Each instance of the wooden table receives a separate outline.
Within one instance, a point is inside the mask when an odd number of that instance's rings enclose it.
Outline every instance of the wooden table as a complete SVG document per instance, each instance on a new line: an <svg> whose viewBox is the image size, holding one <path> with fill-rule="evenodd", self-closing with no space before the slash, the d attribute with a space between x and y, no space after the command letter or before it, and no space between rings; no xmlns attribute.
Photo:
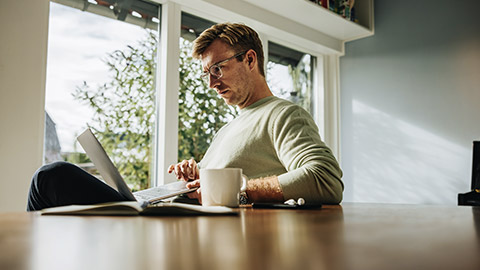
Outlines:
<svg viewBox="0 0 480 270"><path fill-rule="evenodd" d="M326 206L321 210L270 210L242 208L238 216L196 217L92 217L70 216L41 216L30 213L10 213L0 214L0 269L60 269L65 270L80 269L84 270L105 269L316 269L480 269L480 208L466 207L365 204L345 204L341 206Z"/></svg>

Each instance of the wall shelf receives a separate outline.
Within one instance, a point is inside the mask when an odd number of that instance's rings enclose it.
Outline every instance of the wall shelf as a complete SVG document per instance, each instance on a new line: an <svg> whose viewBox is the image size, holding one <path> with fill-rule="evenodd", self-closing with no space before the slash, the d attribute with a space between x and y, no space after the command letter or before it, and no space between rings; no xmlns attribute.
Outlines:
<svg viewBox="0 0 480 270"><path fill-rule="evenodd" d="M243 0L253 5L272 12L323 33L336 39L343 41L349 41L373 35L374 31L373 22L373 0L355 0L356 15L359 21L359 24L348 20L339 15L316 4L307 0L290 0L286 1L270 0Z"/></svg>

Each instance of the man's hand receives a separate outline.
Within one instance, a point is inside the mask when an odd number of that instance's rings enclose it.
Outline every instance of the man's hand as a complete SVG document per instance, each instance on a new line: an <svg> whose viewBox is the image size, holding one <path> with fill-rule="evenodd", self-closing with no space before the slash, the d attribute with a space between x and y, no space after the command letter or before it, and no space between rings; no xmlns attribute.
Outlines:
<svg viewBox="0 0 480 270"><path fill-rule="evenodd" d="M200 187L199 174L199 170L197 164L193 158L189 160L184 160L177 164L171 165L168 170L168 174L169 173L175 172L177 179L185 181L192 181L187 183L186 187L189 188ZM191 199L197 199L201 204L201 189L199 188L192 192L185 194Z"/></svg>
<svg viewBox="0 0 480 270"><path fill-rule="evenodd" d="M201 205L202 202L201 197L201 195L200 180L194 180L196 181L188 182L186 185L187 189L188 188L200 187L198 189L192 192L186 193L187 197L191 199L197 199Z"/></svg>
<svg viewBox="0 0 480 270"><path fill-rule="evenodd" d="M177 179L187 181L195 180L199 179L199 170L197 164L193 158L189 160L183 160L182 162L175 164L173 164L169 167L168 172L169 173L175 172Z"/></svg>

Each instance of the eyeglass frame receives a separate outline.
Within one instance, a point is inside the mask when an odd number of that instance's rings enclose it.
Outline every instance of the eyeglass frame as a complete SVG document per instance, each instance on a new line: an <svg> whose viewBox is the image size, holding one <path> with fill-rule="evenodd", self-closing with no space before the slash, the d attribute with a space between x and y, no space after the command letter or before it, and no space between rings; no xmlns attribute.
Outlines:
<svg viewBox="0 0 480 270"><path fill-rule="evenodd" d="M201 76L200 77L207 83L209 83L210 77L210 75L216 79L219 79L223 77L222 67L219 65L221 65L233 59L243 55L244 53L245 55L248 51L248 50L240 53L238 53L236 54L231 57L224 60L222 60L216 63L209 67L207 71L203 72ZM218 67L220 75L219 76L215 75L211 72L211 69L215 67Z"/></svg>

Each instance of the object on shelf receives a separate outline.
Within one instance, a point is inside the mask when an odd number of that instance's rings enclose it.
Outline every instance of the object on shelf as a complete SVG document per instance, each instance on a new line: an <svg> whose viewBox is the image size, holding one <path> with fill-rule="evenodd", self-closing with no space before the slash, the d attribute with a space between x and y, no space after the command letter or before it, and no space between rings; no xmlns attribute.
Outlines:
<svg viewBox="0 0 480 270"><path fill-rule="evenodd" d="M329 10L338 14L339 6L339 4L340 0L327 0L328 2L328 6Z"/></svg>
<svg viewBox="0 0 480 270"><path fill-rule="evenodd" d="M320 2L319 4L323 7L327 9L329 9L329 0L321 0L318 2Z"/></svg>
<svg viewBox="0 0 480 270"><path fill-rule="evenodd" d="M361 24L360 20L358 19L357 14L362 13L362 11L367 8L370 2L368 1L364 1L356 5L356 0L308 0L308 2L311 2L341 16L346 20L353 22L364 27L368 28L371 26ZM359 7L361 12L356 12L359 11Z"/></svg>

